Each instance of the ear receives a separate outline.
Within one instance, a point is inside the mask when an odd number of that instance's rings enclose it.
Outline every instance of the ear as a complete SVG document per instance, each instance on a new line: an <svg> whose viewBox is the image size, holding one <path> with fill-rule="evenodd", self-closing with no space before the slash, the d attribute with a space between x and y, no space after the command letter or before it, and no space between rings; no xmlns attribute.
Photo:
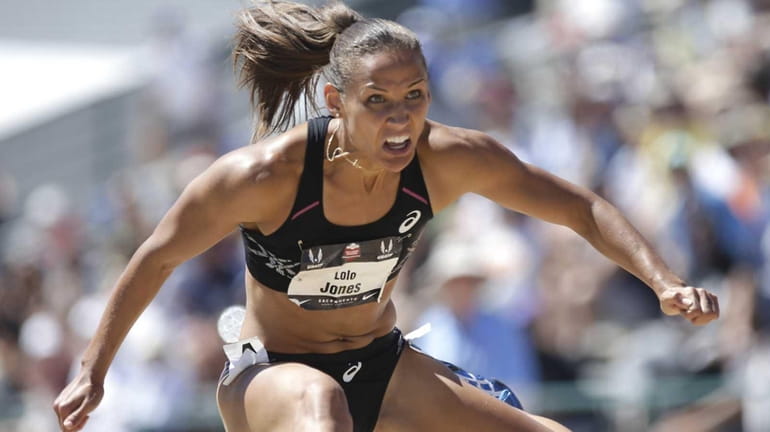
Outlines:
<svg viewBox="0 0 770 432"><path fill-rule="evenodd" d="M324 94L325 102L328 109L332 116L337 117L341 116L343 113L342 100L342 96L339 90L335 86L330 83L326 83L323 90Z"/></svg>

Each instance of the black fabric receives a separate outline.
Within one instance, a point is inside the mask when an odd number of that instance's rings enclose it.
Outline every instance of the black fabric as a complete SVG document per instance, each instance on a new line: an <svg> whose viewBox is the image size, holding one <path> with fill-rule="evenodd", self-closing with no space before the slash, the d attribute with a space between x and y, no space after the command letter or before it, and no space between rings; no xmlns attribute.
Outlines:
<svg viewBox="0 0 770 432"><path fill-rule="evenodd" d="M347 226L336 225L328 221L323 214L323 167L325 143L330 117L321 117L308 121L308 134L304 168L298 184L298 188L291 214L274 233L265 236L257 230L241 227L245 250L247 267L251 275L262 284L276 291L286 292L292 277L299 273L302 248L369 240L394 236L401 236L403 247L398 262L388 278L393 280L415 247L425 225L433 217L430 202L417 155L401 173L396 199L390 210L381 219L365 225ZM414 219L414 224L408 223Z"/></svg>
<svg viewBox="0 0 770 432"><path fill-rule="evenodd" d="M354 432L372 432L376 424L384 395L405 343L402 334L397 328L390 333L377 339L365 347L333 354L287 354L267 352L271 362L295 362L304 364L324 372L334 378L344 389L348 404L354 423ZM360 367L348 383L343 380L344 374L360 362Z"/></svg>

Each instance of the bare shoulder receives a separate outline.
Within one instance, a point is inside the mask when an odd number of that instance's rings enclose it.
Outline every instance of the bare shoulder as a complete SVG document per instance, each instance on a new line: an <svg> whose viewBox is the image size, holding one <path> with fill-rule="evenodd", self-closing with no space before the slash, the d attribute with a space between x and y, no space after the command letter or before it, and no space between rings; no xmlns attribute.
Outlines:
<svg viewBox="0 0 770 432"><path fill-rule="evenodd" d="M239 215L242 222L258 222L271 219L285 201L293 199L298 181L303 169L306 143L306 125L302 124L284 133L232 151L218 158L201 176L202 188L216 193L221 199L230 201L228 207Z"/></svg>
<svg viewBox="0 0 770 432"><path fill-rule="evenodd" d="M274 187L280 186L282 182L291 182L292 177L296 178L301 173L303 165L306 141L306 135L302 132L306 129L304 125L300 125L282 134L274 136L235 150L221 157L211 166L219 175L237 184L247 186L252 185Z"/></svg>
<svg viewBox="0 0 770 432"><path fill-rule="evenodd" d="M447 125L433 121L428 121L426 129L427 130L425 143L432 153L445 156L500 146L496 141L487 134L477 130Z"/></svg>
<svg viewBox="0 0 770 432"><path fill-rule="evenodd" d="M455 201L461 194L475 190L474 183L488 178L490 171L501 169L500 164L519 162L508 149L486 133L476 130L450 126L429 120L426 126L426 132L418 151L422 168L435 210L440 210Z"/></svg>

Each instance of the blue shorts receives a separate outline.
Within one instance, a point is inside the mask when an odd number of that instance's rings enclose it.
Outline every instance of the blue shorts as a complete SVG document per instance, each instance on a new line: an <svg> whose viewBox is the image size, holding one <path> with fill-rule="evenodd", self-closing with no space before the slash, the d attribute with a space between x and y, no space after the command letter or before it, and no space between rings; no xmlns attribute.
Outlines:
<svg viewBox="0 0 770 432"><path fill-rule="evenodd" d="M508 404L516 408L524 410L522 404L512 390L504 383L496 379L488 379L480 375L468 372L461 368L451 363L439 360L443 364L449 368L459 378L463 381L472 385L484 391L491 396Z"/></svg>

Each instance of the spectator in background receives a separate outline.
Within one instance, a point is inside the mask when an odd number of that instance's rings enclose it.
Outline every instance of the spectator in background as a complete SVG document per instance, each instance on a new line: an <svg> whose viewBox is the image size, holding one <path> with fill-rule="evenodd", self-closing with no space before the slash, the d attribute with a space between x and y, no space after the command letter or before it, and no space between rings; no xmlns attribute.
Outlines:
<svg viewBox="0 0 770 432"><path fill-rule="evenodd" d="M482 300L489 274L484 262L488 252L472 242L465 242L446 234L432 246L431 256L426 264L427 283L436 287L437 304L427 309L418 320L419 325L431 324L431 331L416 341L416 345L429 354L489 378L496 378L518 389L527 389L539 380L537 357L527 329L502 314L500 310L490 311Z"/></svg>

